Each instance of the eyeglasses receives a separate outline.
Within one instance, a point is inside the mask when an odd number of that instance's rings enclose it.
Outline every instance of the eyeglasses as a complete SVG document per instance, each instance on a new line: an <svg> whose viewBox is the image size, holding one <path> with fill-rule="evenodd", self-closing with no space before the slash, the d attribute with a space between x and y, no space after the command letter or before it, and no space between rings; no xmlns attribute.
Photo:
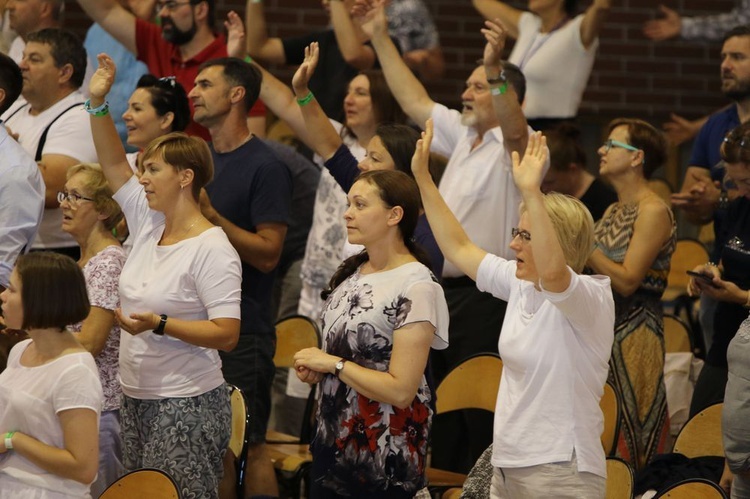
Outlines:
<svg viewBox="0 0 750 499"><path fill-rule="evenodd" d="M513 227L511 230L512 239L514 239L518 236L520 236L523 241L528 242L531 240L531 235L528 231Z"/></svg>
<svg viewBox="0 0 750 499"><path fill-rule="evenodd" d="M157 2L155 5L155 12L158 13L162 10L166 8L168 12L172 12L176 10L180 7L186 5L192 5L194 1L190 0L183 2L179 2L174 0L170 0L165 2Z"/></svg>
<svg viewBox="0 0 750 499"><path fill-rule="evenodd" d="M604 142L602 146L607 154L613 147L617 147L625 149L631 151L636 152L641 150L629 144L625 143L613 139L609 139Z"/></svg>
<svg viewBox="0 0 750 499"><path fill-rule="evenodd" d="M83 201L87 201L94 202L95 200L91 198L85 197L75 193L70 193L63 191L59 191L57 194L57 200L60 205L63 201L67 200L70 205L76 207Z"/></svg>

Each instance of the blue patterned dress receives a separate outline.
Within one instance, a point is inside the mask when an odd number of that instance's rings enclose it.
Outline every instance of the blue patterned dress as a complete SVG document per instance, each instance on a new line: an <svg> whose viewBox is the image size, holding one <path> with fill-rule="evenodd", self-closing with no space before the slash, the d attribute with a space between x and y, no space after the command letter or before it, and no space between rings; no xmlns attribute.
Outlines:
<svg viewBox="0 0 750 499"><path fill-rule="evenodd" d="M314 455L312 497L331 497L384 498L411 497L425 485L424 471L428 440L433 412L433 393L424 375L411 406L402 409L364 397L334 376L329 374L321 381L318 402L317 432L310 449ZM448 313L442 289L425 266L415 261L387 271L364 275L357 271L337 287L326 302L322 317L325 351L367 368L383 372L388 371L393 345L394 331L408 324L425 321L436 327L433 349L447 347Z"/></svg>

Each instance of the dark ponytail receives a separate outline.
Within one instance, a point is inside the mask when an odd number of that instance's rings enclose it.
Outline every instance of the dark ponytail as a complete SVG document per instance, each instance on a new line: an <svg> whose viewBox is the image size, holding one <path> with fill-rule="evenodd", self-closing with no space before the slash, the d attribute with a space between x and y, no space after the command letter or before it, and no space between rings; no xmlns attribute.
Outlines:
<svg viewBox="0 0 750 499"><path fill-rule="evenodd" d="M404 215L398 225L405 245L411 254L421 263L431 269L431 262L426 252L415 242L413 238L420 212L421 201L418 188L415 181L406 173L399 171L376 170L363 173L358 177L357 181L365 181L377 187L382 201L388 207L401 206ZM328 288L321 292L321 296L325 301L332 291L355 272L361 265L370 260L366 250L363 251L346 259L339 267L330 280Z"/></svg>

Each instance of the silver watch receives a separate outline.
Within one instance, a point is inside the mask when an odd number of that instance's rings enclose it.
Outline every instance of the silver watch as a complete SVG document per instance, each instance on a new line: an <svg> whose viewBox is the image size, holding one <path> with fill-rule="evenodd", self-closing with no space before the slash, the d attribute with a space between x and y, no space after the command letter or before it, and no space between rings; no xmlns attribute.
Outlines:
<svg viewBox="0 0 750 499"><path fill-rule="evenodd" d="M340 374L344 367L346 360L346 359L341 358L335 365L335 370L334 375L338 378Z"/></svg>

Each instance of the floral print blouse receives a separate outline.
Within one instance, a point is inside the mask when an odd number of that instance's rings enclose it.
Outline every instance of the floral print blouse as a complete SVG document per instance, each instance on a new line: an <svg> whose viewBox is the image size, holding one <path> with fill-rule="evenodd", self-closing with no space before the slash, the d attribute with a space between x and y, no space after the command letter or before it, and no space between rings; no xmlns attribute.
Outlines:
<svg viewBox="0 0 750 499"><path fill-rule="evenodd" d="M424 469L434 404L432 392L424 375L411 406L405 409L399 409L388 404L375 401L361 395L332 375L326 375L320 384L317 434L311 446L314 457L325 463L323 477L316 477L324 487L344 496L358 496L358 491L367 490L374 492L395 488L414 493L425 486ZM337 287L327 300L322 315L325 351L367 368L383 372L388 370L392 351L394 332L408 324L425 321L436 328L432 348L443 349L448 345L448 311L443 292L430 271L420 263L412 262L391 270L363 275L359 270Z"/></svg>

